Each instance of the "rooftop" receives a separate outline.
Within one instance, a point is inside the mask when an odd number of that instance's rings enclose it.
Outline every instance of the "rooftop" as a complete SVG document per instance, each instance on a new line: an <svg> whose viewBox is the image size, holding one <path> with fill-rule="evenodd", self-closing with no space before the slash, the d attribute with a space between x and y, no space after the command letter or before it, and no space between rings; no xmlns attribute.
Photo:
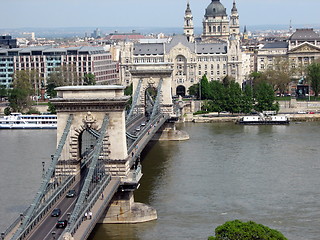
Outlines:
<svg viewBox="0 0 320 240"><path fill-rule="evenodd" d="M302 40L307 41L311 41L320 40L320 36L312 29L314 28L304 28L302 29L296 29L296 32L291 35L289 39L290 40L296 40L300 41Z"/></svg>

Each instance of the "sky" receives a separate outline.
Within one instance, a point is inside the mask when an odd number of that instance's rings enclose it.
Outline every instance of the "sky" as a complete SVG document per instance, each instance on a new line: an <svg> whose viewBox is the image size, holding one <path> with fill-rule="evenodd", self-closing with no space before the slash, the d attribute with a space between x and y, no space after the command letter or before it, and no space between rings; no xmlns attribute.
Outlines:
<svg viewBox="0 0 320 240"><path fill-rule="evenodd" d="M183 26L183 19L186 6L187 0L0 0L0 28L5 29L11 28L38 27L44 28L57 27L150 27L179 27ZM290 20L292 20L292 25L302 25L306 26L314 24L320 25L320 0L236 0L238 10L240 17L240 25L273 25L277 24L289 26ZM201 27L206 7L210 4L211 0L190 0L191 9L196 27ZM228 16L230 14L233 0L221 0L221 2L227 9Z"/></svg>

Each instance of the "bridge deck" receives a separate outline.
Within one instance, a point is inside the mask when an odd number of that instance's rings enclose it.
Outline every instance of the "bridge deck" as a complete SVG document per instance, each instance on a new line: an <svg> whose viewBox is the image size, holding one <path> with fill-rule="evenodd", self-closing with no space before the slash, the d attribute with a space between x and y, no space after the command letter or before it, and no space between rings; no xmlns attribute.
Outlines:
<svg viewBox="0 0 320 240"><path fill-rule="evenodd" d="M87 239L94 227L95 227L96 223L98 223L104 212L104 211L110 202L113 196L117 190L120 184L120 180L116 178L112 179L103 192L103 199L102 197L97 200L95 204L92 208L91 210L92 214L92 219L89 219L89 215L88 214L88 219L83 221L80 226L77 230L73 237L77 240L86 239Z"/></svg>

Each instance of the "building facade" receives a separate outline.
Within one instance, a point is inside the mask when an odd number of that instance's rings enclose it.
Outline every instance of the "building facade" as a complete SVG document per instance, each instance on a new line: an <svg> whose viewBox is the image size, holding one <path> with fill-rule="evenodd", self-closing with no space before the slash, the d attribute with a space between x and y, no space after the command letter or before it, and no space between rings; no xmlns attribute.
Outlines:
<svg viewBox="0 0 320 240"><path fill-rule="evenodd" d="M10 36L0 36L0 48L9 48L9 49L13 48L17 48L18 44L17 46L17 39L12 39L12 37Z"/></svg>
<svg viewBox="0 0 320 240"><path fill-rule="evenodd" d="M83 76L90 73L95 75L96 84L114 84L119 83L117 64L112 61L111 53L106 51L103 47L83 47L63 48L41 47L34 47L30 48L0 49L0 84L10 88L12 84L14 72L24 70L29 72L33 71L38 74L38 82L35 83L35 90L39 89L41 85L45 85L49 74L59 67L68 66L78 75L78 80L72 84L77 85L83 85Z"/></svg>
<svg viewBox="0 0 320 240"><path fill-rule="evenodd" d="M188 88L194 84L198 83L201 78L206 75L209 81L221 80L228 75L232 77L241 85L244 79L244 74L242 70L242 54L240 42L239 17L235 1L233 4L230 17L226 14L226 10L219 0L213 0L206 9L203 24L203 33L200 38L195 38L194 33L193 18L189 1L185 10L184 23L184 35L175 35L169 38L166 42L152 43L134 43L126 42L121 46L120 69L120 78L123 85L129 85L132 81L130 71L140 64L149 64L155 67L165 64L170 65L173 70L172 79L172 95L188 95Z"/></svg>
<svg viewBox="0 0 320 240"><path fill-rule="evenodd" d="M305 67L320 58L320 36L311 28L306 29L297 29L286 41L280 42L274 42L266 43L261 49L257 50L255 57L256 57L256 71L264 72L267 69L272 69L277 63L280 59L288 61L288 65L290 69L301 69L292 77L300 78L305 75L304 71Z"/></svg>

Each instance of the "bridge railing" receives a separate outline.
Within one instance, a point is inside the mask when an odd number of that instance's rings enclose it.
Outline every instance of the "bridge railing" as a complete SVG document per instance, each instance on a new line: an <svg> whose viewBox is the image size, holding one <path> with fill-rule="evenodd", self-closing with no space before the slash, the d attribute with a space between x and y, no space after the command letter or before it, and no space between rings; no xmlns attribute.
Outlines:
<svg viewBox="0 0 320 240"><path fill-rule="evenodd" d="M17 217L15 221L8 227L7 228L4 232L1 233L1 237L5 238L7 235L13 231L13 229L19 225L20 225L22 219L21 219L28 211L30 207L30 206L18 217Z"/></svg>
<svg viewBox="0 0 320 240"><path fill-rule="evenodd" d="M76 232L81 226L82 222L84 221L83 217L85 212L86 212L90 211L98 200L102 195L102 193L110 182L111 181L111 177L110 175L106 175L101 181L101 183L95 187L94 191L89 195L91 196L87 199L87 203L84 206L81 211L83 214L79 216L79 217L75 223L68 231L72 236L74 236ZM101 209L101 214L95 214L89 225L84 232L84 233L79 240L85 240L90 234L96 223L100 218L100 217L103 212ZM120 181L118 178L117 182L111 190L112 195L111 193L109 196L105 196L104 199L104 203L106 203L110 202L114 194L117 190L119 185L120 185ZM63 236L66 231L61 234L61 235L59 239L63 240ZM102 204L102 205L104 209L106 204Z"/></svg>
<svg viewBox="0 0 320 240"><path fill-rule="evenodd" d="M158 115L154 117L154 119L148 122L146 126L140 133L136 139L131 145L128 150L128 153L131 153L134 149L135 147L146 134L148 134L148 130L149 132L151 128L152 130L151 126L155 126L155 124L161 125L167 120L169 116L164 115L162 114L158 114ZM163 122L160 122L161 119L163 119Z"/></svg>
<svg viewBox="0 0 320 240"><path fill-rule="evenodd" d="M57 188L55 194L52 195L41 208L37 211L35 216L32 220L24 229L15 239L23 240L32 230L42 219L52 207L61 197L70 187L74 182L75 180L75 176L70 176L64 183L64 184ZM15 223L19 225L19 222ZM14 225L12 229L15 227Z"/></svg>

